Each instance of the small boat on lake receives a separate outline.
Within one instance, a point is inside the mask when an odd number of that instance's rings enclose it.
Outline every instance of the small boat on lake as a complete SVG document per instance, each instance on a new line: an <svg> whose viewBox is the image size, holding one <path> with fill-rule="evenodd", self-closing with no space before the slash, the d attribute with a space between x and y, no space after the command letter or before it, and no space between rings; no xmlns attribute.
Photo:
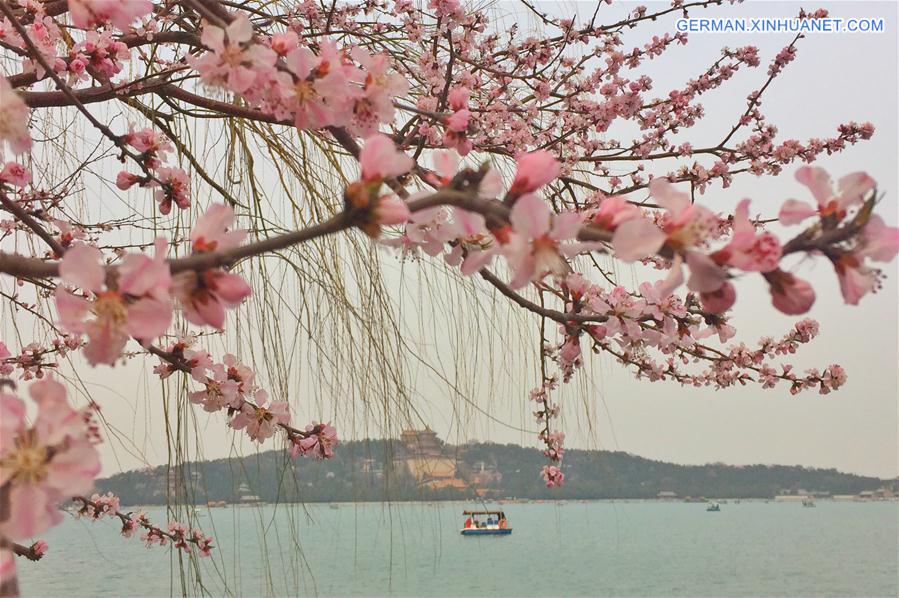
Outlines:
<svg viewBox="0 0 899 598"><path fill-rule="evenodd" d="M808 498L804 498L802 501L802 506L805 507L812 507L810 508L816 507L816 505L813 499L809 497Z"/></svg>
<svg viewBox="0 0 899 598"><path fill-rule="evenodd" d="M512 528L508 526L508 521L503 511L481 510L465 510L462 515L466 517L463 527L459 532L464 536L505 535L510 535L512 532Z"/></svg>
<svg viewBox="0 0 899 598"><path fill-rule="evenodd" d="M707 507L706 511L709 512L720 512L720 507L719 503L715 502L711 502Z"/></svg>

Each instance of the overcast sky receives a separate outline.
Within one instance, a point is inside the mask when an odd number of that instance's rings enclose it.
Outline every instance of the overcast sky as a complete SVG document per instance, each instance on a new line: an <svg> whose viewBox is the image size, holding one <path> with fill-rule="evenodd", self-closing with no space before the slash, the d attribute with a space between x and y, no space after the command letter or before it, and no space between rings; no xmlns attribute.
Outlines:
<svg viewBox="0 0 899 598"><path fill-rule="evenodd" d="M587 358L588 370L563 392L563 428L570 447L618 450L677 463L799 464L888 477L899 475L897 448L897 268L891 263L884 289L855 307L843 305L831 266L821 260L802 264L797 270L818 288L818 300L810 315L821 322L821 336L793 359L798 369L841 363L848 371L849 381L839 392L822 397L812 391L793 398L785 386L772 391L753 386L721 392L639 381L604 355ZM420 300L420 274L437 278L437 288L454 288L432 267L400 262L386 250L381 255L416 354L429 367L412 360L407 371L419 417L450 441L487 440L537 446L527 393L538 379L533 360L536 341L528 355L519 347L529 339L503 337L506 321L486 322L450 292L435 304ZM840 122L871 120L878 129L873 139L818 162L836 177L859 170L869 171L887 195L878 212L896 226L899 183L897 176L897 3L818 3L840 17L881 16L887 19L885 34L814 34L800 42L798 58L766 93L763 110L784 138L831 137ZM763 64L702 99L709 117L688 136L694 146L717 141L745 108L745 95L764 81L766 64L790 39L789 34L691 34L688 46L676 48L645 68L655 81L654 93L664 93L703 71L725 46L759 45ZM104 407L104 416L139 449L132 455L118 441L104 444L104 473L166 461L162 405L149 362L83 373L89 388ZM377 417L361 417L337 396L320 396L306 366L299 364L291 372L291 402L300 425L311 419L334 419L343 437L377 435L385 432ZM812 199L788 170L778 179L739 176L730 189L712 188L702 200L715 209L728 211L743 197L753 198L753 209L771 217L785 198ZM739 299L733 320L749 345L765 335L779 337L797 320L777 314L757 276L737 282ZM203 455L215 457L254 450L227 431L222 414L200 414ZM754 2L707 12L724 16L793 16L801 4ZM673 18L641 27L624 38L640 46L653 35L675 30ZM434 371L467 376L474 406L448 389ZM593 9L594 3L540 3L540 9L566 15ZM530 19L501 2L496 7L524 25ZM636 269L622 270L623 283L638 283ZM538 320L514 313L513 320L531 323L531 338ZM601 14L618 17L622 9L602 7ZM481 284L478 293L490 294Z"/></svg>

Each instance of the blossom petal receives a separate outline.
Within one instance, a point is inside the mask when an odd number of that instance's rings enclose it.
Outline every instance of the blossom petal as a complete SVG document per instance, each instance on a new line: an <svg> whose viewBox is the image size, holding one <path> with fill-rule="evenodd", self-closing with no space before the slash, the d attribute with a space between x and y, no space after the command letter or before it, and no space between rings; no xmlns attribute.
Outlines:
<svg viewBox="0 0 899 598"><path fill-rule="evenodd" d="M663 245L666 239L666 234L651 222L643 218L637 218L623 223L617 227L613 236L612 243L616 256L626 262L631 262L645 258L657 252Z"/></svg>
<svg viewBox="0 0 899 598"><path fill-rule="evenodd" d="M673 218L677 218L681 212L691 205L690 197L687 193L677 190L675 186L666 178L654 178L649 185L650 195L656 203L670 212Z"/></svg>
<svg viewBox="0 0 899 598"><path fill-rule="evenodd" d="M841 195L840 200L840 204L844 209L856 203L861 203L866 195L876 186L876 181L865 172L857 172L841 177L838 181L837 186Z"/></svg>
<svg viewBox="0 0 899 598"><path fill-rule="evenodd" d="M510 223L516 232L530 239L541 237L549 231L551 212L549 205L535 194L528 193L520 198L513 207L509 216Z"/></svg>
<svg viewBox="0 0 899 598"><path fill-rule="evenodd" d="M79 244L71 247L67 250L60 264L60 277L67 284L95 292L101 290L105 277L105 271L101 263L102 255L99 249L93 246Z"/></svg>
<svg viewBox="0 0 899 598"><path fill-rule="evenodd" d="M888 262L893 260L899 252L899 228L887 226L881 217L873 214L863 230L864 247L862 253L873 261Z"/></svg>
<svg viewBox="0 0 899 598"><path fill-rule="evenodd" d="M810 189L819 206L825 205L833 196L833 189L831 179L829 175L823 168L805 166L798 169L795 176L798 181Z"/></svg>
<svg viewBox="0 0 899 598"><path fill-rule="evenodd" d="M657 288L660 298L668 297L672 292L683 284L684 278L682 265L683 259L678 253L673 260L668 274Z"/></svg>
<svg viewBox="0 0 899 598"><path fill-rule="evenodd" d="M576 237L580 229L582 218L580 214L575 212L563 212L554 216L552 222L552 228L549 236L555 240L560 240L571 239Z"/></svg>
<svg viewBox="0 0 899 598"><path fill-rule="evenodd" d="M172 316L172 310L170 302L153 299L141 299L128 307L128 317L126 328L128 334L138 339L147 340L154 339L164 334L171 324Z"/></svg>
<svg viewBox="0 0 899 598"><path fill-rule="evenodd" d="M690 277L687 283L688 289L702 293L711 293L717 291L727 280L726 272L709 256L700 252L692 251L687 254L687 263L690 269Z"/></svg>
<svg viewBox="0 0 899 598"><path fill-rule="evenodd" d="M813 216L817 214L817 210L809 204L795 199L788 199L781 207L779 214L779 220L781 224L787 226L797 224L809 217Z"/></svg>

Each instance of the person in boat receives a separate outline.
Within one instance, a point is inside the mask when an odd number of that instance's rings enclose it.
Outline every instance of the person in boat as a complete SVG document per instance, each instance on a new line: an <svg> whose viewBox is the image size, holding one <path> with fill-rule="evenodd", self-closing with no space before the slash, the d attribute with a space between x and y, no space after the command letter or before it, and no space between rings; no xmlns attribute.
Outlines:
<svg viewBox="0 0 899 598"><path fill-rule="evenodd" d="M464 525L464 526L466 529L470 529L472 526L472 519L470 516L465 520Z"/></svg>
<svg viewBox="0 0 899 598"><path fill-rule="evenodd" d="M500 529L506 529L507 525L507 521L504 515L502 516L501 516L499 520L499 524L498 524Z"/></svg>

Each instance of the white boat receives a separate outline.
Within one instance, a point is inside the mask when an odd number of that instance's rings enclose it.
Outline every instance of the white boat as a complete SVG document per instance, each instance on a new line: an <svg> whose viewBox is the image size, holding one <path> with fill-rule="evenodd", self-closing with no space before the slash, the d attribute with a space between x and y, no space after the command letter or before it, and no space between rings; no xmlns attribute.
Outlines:
<svg viewBox="0 0 899 598"><path fill-rule="evenodd" d="M469 510L464 510L462 516L467 516L463 529L460 530L461 535L465 536L500 535L508 535L512 533L512 528L508 526L508 521L503 511L479 510L481 511ZM479 520L479 517L487 517L486 521Z"/></svg>

